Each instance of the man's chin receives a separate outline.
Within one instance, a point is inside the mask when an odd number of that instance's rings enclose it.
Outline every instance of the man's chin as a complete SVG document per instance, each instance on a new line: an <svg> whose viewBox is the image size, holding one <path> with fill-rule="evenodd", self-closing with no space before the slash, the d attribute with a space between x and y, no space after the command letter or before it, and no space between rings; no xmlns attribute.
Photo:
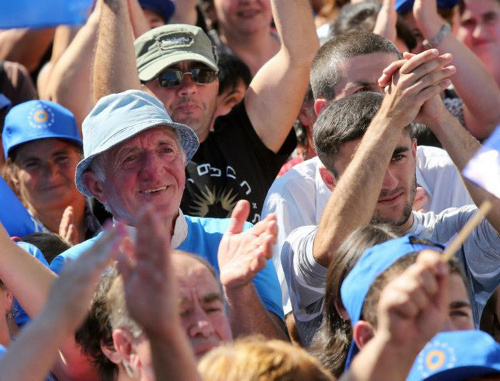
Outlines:
<svg viewBox="0 0 500 381"><path fill-rule="evenodd" d="M392 215L387 214L383 215L377 211L372 218L370 222L371 225L380 224L387 224L396 227L400 227L406 224L410 217L412 212L411 207L405 206L405 208L399 213Z"/></svg>

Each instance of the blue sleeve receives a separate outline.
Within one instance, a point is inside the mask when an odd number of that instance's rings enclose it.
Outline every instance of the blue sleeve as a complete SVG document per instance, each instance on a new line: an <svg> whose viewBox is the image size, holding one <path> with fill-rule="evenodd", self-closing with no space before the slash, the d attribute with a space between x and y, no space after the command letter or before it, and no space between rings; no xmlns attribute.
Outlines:
<svg viewBox="0 0 500 381"><path fill-rule="evenodd" d="M0 221L10 236L17 236L22 237L33 233L37 231L36 226L31 217L26 209L15 195L1 176L0 177Z"/></svg>
<svg viewBox="0 0 500 381"><path fill-rule="evenodd" d="M65 251L53 259L50 265L50 269L57 274L60 274L65 263L69 260L74 260L78 258L85 250L89 249L102 233L102 232L96 236L81 243L76 245Z"/></svg>
<svg viewBox="0 0 500 381"><path fill-rule="evenodd" d="M284 321L284 314L282 304L282 295L280 286L272 260L268 260L265 268L257 274L253 281L257 291L266 309L279 317Z"/></svg>

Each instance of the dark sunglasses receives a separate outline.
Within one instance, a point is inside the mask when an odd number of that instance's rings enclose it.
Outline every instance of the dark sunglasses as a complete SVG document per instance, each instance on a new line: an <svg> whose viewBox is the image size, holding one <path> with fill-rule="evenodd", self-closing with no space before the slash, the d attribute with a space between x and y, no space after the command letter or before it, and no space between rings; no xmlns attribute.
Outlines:
<svg viewBox="0 0 500 381"><path fill-rule="evenodd" d="M182 83L185 75L191 75L192 79L196 84L203 85L208 84L213 82L217 79L218 73L212 69L204 68L198 69L193 69L189 72L183 72L179 70L172 70L166 71L162 73L158 76L158 80L161 87L169 88L173 87L178 86Z"/></svg>

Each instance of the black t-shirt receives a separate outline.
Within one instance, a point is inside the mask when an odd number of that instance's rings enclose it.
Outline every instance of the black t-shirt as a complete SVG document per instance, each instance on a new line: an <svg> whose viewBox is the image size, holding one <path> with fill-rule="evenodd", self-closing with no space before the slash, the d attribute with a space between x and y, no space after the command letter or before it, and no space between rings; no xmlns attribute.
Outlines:
<svg viewBox="0 0 500 381"><path fill-rule="evenodd" d="M293 128L277 154L267 148L257 135L249 119L243 101L227 115L216 119L214 129L200 146L198 150L186 167L186 185L181 205L183 212L191 216L228 218L237 201L243 199L249 200L251 209L248 221L255 223L259 221L262 207L267 193L279 170L296 146L296 140Z"/></svg>

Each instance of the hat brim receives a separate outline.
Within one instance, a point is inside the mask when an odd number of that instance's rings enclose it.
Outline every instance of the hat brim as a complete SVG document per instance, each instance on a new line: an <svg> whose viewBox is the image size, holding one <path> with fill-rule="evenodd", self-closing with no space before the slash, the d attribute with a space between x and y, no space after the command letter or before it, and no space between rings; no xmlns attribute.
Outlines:
<svg viewBox="0 0 500 381"><path fill-rule="evenodd" d="M99 150L78 163L75 173L75 183L78 190L84 195L90 197L95 197L85 186L83 180L83 175L89 168L93 160L99 155L105 152L131 138L147 130L161 126L171 127L180 134L181 145L186 155L186 163L189 162L197 150L199 145L199 141L194 131L185 125L178 123L165 123L165 121L159 121L156 123L149 123L143 126L131 126L110 137L99 149Z"/></svg>
<svg viewBox="0 0 500 381"><path fill-rule="evenodd" d="M216 65L210 60L203 55L191 52L181 52L177 54L172 54L166 55L156 60L142 68L138 70L139 74L139 79L144 82L150 81L159 75L163 71L168 67L179 62L186 61L193 61L200 62L206 65L216 71L219 70L217 65Z"/></svg>
<svg viewBox="0 0 500 381"><path fill-rule="evenodd" d="M74 136L68 135L49 135L45 136L35 136L22 141L14 145L7 147L7 149L6 150L4 146L5 153L4 151L5 159L7 159L8 158L10 153L15 149L25 144L26 143L47 139L59 139L64 140L76 145L81 148L83 145L82 141L77 139L76 140Z"/></svg>

